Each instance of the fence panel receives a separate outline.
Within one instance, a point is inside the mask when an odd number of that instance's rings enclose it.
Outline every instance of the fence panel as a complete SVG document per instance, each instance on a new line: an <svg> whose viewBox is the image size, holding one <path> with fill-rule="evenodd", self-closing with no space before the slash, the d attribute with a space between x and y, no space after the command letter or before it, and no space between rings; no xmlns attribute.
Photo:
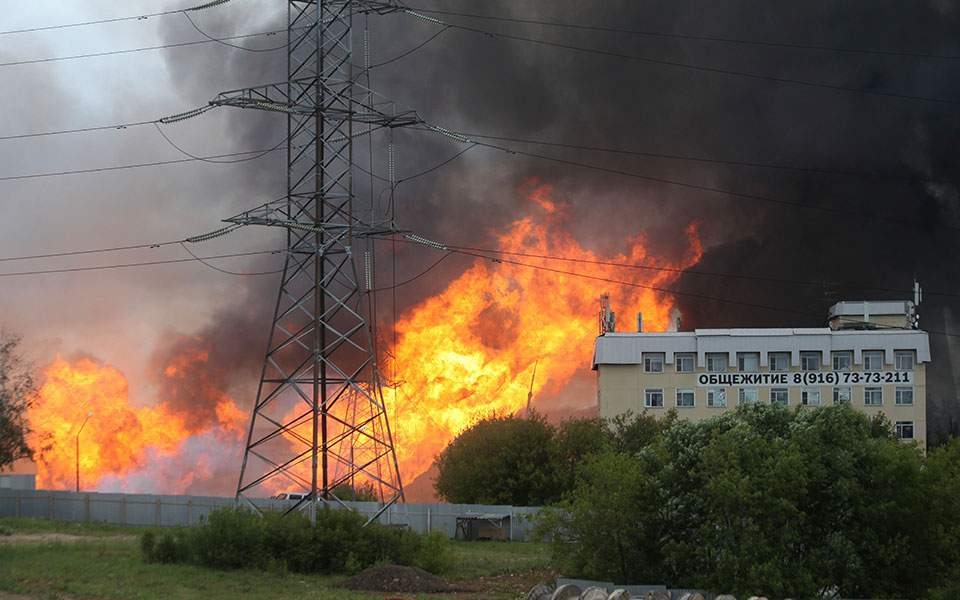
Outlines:
<svg viewBox="0 0 960 600"><path fill-rule="evenodd" d="M24 517L76 522L95 522L141 526L162 526L195 525L215 508L234 505L234 498L190 496L170 496L146 494L97 493L80 493L57 491L0 489L0 517ZM449 504L397 504L380 514L378 522L385 524L404 525L417 532L439 531L451 538L455 537L457 517L470 514L497 514L510 516L509 539L519 541L528 539L533 525L532 518L540 509L536 507L525 507ZM347 502L346 505L369 517L381 509L375 502ZM256 501L257 507L282 509L287 506L282 502L265 499Z"/></svg>

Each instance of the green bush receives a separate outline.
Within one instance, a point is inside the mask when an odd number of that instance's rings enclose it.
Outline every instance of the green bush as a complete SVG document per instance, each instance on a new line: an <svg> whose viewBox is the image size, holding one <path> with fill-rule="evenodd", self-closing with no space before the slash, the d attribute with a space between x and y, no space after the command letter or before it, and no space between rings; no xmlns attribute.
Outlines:
<svg viewBox="0 0 960 600"><path fill-rule="evenodd" d="M176 529L157 532L150 530L143 533L140 538L141 553L145 562L152 563L156 562L166 564L193 562L195 550L195 543L192 530L184 528L176 528Z"/></svg>
<svg viewBox="0 0 960 600"><path fill-rule="evenodd" d="M421 537L421 542L417 559L414 565L434 574L440 574L449 571L454 565L452 554L450 550L450 542L446 535L440 532L433 531Z"/></svg>
<svg viewBox="0 0 960 600"><path fill-rule="evenodd" d="M231 508L219 508L211 512L207 518L203 519L195 534L197 556L201 564L216 568L226 569L249 568L261 568L267 565L268 557L265 547L263 518L251 511L244 508Z"/></svg>
<svg viewBox="0 0 960 600"><path fill-rule="evenodd" d="M172 531L164 531L155 545L154 556L155 561L163 564L186 563L192 562L192 558L194 550L194 545L190 531L179 528Z"/></svg>
<svg viewBox="0 0 960 600"><path fill-rule="evenodd" d="M144 561L148 563L155 562L156 534L152 531L148 530L141 535L140 542L141 553Z"/></svg>
<svg viewBox="0 0 960 600"><path fill-rule="evenodd" d="M365 517L352 511L323 508L317 512L317 527L312 527L308 518L300 512L286 514L271 512L261 515L239 508L222 508L214 511L194 529L178 529L161 532L147 531L141 536L140 543L144 561L164 563L193 563L220 569L254 568L303 573L353 573L378 563L387 563L420 567L436 574L450 567L450 556L447 539L441 534L434 533L424 536L404 528L373 523L366 525Z"/></svg>

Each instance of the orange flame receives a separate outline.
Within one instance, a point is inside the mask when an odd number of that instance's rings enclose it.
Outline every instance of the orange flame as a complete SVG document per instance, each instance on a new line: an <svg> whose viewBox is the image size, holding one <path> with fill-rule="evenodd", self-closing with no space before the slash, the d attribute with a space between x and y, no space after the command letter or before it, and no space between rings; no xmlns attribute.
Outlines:
<svg viewBox="0 0 960 600"><path fill-rule="evenodd" d="M397 325L398 345L392 350L398 376L396 401L391 410L401 471L408 482L428 469L434 458L457 433L491 412L514 413L526 405L534 367L533 394L558 392L574 375L589 369L597 323L598 297L606 291L625 310L622 314L643 313L645 328L658 332L668 328L674 303L670 295L643 286L664 287L680 277L677 271L635 269L534 258L505 256L504 262L493 263L479 259L441 293L426 300L405 314ZM604 258L578 244L564 229L565 206L553 200L550 186L537 186L529 196L535 207L534 213L511 224L497 240L500 251L556 256L575 260L641 264L672 269L686 269L698 262L703 254L695 223L686 228L689 247L685 257L672 261L649 254L642 234L631 240L628 252ZM544 268L584 274L631 285L606 282L511 264L510 260ZM394 394L386 392L388 402Z"/></svg>
<svg viewBox="0 0 960 600"><path fill-rule="evenodd" d="M43 373L44 382L27 416L32 430L32 447L37 451L37 482L39 487L49 489L72 488L75 484L75 467L77 438L79 433L81 485L90 489L106 474L124 475L142 467L145 459L144 448L151 447L167 453L174 451L186 434L181 420L172 417L160 408L139 408L129 405L127 379L115 368L84 357L71 364L58 357Z"/></svg>
<svg viewBox="0 0 960 600"><path fill-rule="evenodd" d="M128 385L125 376L115 368L88 358L83 358L70 362L58 357L42 373L43 383L27 416L32 430L30 442L36 453L38 487L48 489L72 489L76 484L77 439L79 435L79 467L81 488L96 489L105 476L124 477L147 467L151 449L160 457L173 457L191 436L215 428L234 437L241 436L248 417L228 396L220 396L215 406L216 422L208 424L199 432L196 423L187 423L184 415L173 412L163 403L149 407L137 407L130 403ZM163 377L173 377L192 361L204 361L205 356L180 356L163 370ZM193 478L185 477L178 481L157 482L172 489L157 490L172 492L190 483Z"/></svg>

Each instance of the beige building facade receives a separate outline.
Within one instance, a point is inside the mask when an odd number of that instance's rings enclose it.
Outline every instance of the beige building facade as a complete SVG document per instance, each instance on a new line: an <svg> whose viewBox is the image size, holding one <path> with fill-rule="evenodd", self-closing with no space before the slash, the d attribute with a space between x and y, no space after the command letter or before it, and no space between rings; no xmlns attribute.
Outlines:
<svg viewBox="0 0 960 600"><path fill-rule="evenodd" d="M930 360L928 334L911 326L916 324L912 303L871 302L847 303L832 306L828 327L793 329L707 329L659 333L605 333L597 338L593 366L598 372L598 397L600 416L609 418L626 412L664 414L674 408L682 418L707 419L745 404L766 403L787 406L826 406L845 403L869 415L883 413L893 424L901 439L915 440L923 447L926 441L926 365Z"/></svg>

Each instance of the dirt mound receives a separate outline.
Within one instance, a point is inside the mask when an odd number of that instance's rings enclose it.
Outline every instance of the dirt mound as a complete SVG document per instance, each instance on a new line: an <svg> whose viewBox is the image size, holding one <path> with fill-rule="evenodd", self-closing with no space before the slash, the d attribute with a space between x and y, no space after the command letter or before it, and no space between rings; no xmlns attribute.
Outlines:
<svg viewBox="0 0 960 600"><path fill-rule="evenodd" d="M342 586L348 589L363 591L399 592L425 593L453 591L453 588L442 579L419 568L389 565L371 567L346 580Z"/></svg>

